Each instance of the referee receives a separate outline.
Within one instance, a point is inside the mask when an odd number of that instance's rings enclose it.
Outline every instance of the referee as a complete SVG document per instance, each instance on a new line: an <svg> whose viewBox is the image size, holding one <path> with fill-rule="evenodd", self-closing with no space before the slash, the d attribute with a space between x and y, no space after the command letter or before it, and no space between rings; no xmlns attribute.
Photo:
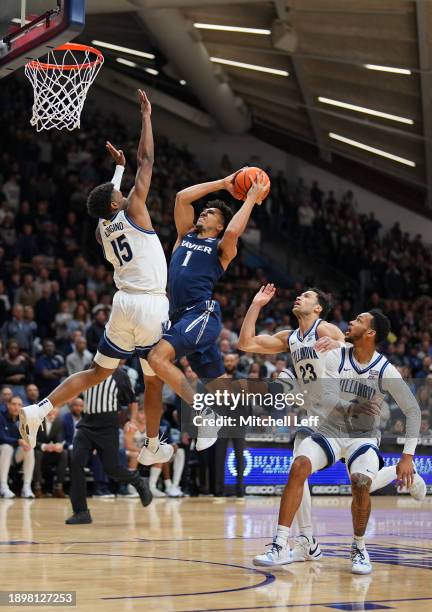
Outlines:
<svg viewBox="0 0 432 612"><path fill-rule="evenodd" d="M149 489L148 479L141 477L138 471L130 471L119 464L119 434L118 411L119 407L136 403L136 398L127 374L118 368L114 373L101 383L87 390L84 395L84 409L74 437L71 461L71 482L70 495L73 511L73 516L66 520L66 524L82 524L91 523L92 519L87 506L85 468L95 448L105 472L108 476L120 482L133 485L139 494L143 506L149 505L152 500L152 495Z"/></svg>

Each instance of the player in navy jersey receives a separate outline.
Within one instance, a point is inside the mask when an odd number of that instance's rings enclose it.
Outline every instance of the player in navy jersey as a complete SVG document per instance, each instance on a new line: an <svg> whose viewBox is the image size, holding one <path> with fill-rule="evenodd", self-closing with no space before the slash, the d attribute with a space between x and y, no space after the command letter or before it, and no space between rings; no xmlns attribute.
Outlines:
<svg viewBox="0 0 432 612"><path fill-rule="evenodd" d="M228 205L220 200L209 201L194 224L195 213L192 203L212 193L224 189L232 194L236 172L226 178L192 186L179 192L176 197L174 213L178 236L170 263L168 284L169 290L171 327L148 355L148 361L155 373L191 406L193 401L193 390L182 373L172 362L186 354L193 369L201 379L215 379L225 374L222 357L216 345L216 341L222 328L220 306L212 297L215 284L237 254L237 241L245 230L254 206L261 203L268 187L263 173L259 174L241 207L234 215ZM206 438L200 434L196 449L202 450L214 443L216 437Z"/></svg>

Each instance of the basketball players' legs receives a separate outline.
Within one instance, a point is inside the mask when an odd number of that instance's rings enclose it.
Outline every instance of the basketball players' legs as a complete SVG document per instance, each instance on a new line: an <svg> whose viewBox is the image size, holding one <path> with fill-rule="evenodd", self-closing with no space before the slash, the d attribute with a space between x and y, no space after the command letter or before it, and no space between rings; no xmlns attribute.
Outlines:
<svg viewBox="0 0 432 612"><path fill-rule="evenodd" d="M144 392L144 406L146 418L146 433L149 438L157 438L159 435L160 422L163 410L162 393L163 381L155 375L148 375L148 365L142 363L146 360L140 359L141 365L143 369L144 377L144 383L145 387Z"/></svg>
<svg viewBox="0 0 432 612"><path fill-rule="evenodd" d="M178 367L174 365L174 361L182 355L176 353L175 347L168 341L162 338L150 352L148 356L148 363L155 374L171 387L188 405L193 405L194 391L188 382L182 371Z"/></svg>
<svg viewBox="0 0 432 612"><path fill-rule="evenodd" d="M369 441L363 440L348 440L349 455L346 451L347 465L350 475L352 487L352 506L351 506L354 536L351 551L352 569L353 573L366 574L371 573L372 567L365 546L364 537L370 514L371 508L370 491L371 485L379 470L380 464L379 454L374 440Z"/></svg>
<svg viewBox="0 0 432 612"><path fill-rule="evenodd" d="M127 310L127 297L126 302L118 299L119 291L114 297L110 318L99 344L97 353L90 369L72 375L62 382L47 398L43 398L38 404L23 408L20 412L20 433L24 440L33 447L35 446L37 432L45 416L55 407L61 406L89 388L102 382L112 374L118 366L120 360L132 356L135 350L133 329L129 320Z"/></svg>
<svg viewBox="0 0 432 612"><path fill-rule="evenodd" d="M300 505L304 490L304 485L311 474L330 465L340 458L340 452L338 446L331 441L323 437L313 439L309 437L302 441L298 449L298 454L291 467L288 483L285 487L281 500L277 530L270 550L254 559L255 565L271 566L294 562L293 555L288 542L291 532L292 523Z"/></svg>
<svg viewBox="0 0 432 612"><path fill-rule="evenodd" d="M303 494L296 518L299 529L299 533L307 537L312 537L312 504L309 486L307 480L304 482L304 489ZM296 434L294 442L294 447L293 451L294 457L298 457L298 449L303 441L308 435L301 432Z"/></svg>

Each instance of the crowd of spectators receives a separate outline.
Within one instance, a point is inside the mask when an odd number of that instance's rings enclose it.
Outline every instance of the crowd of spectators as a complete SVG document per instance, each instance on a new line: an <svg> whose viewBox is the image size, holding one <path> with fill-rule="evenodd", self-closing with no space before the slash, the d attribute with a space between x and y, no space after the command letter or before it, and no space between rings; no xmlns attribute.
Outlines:
<svg viewBox="0 0 432 612"><path fill-rule="evenodd" d="M0 156L0 389L7 390L0 402L6 415L11 394L24 403L34 403L38 397L45 397L66 376L89 366L109 315L114 288L110 266L105 263L94 237L95 224L85 212L86 197L93 186L111 179L114 165L104 148L106 138L124 150L128 161L122 187L126 190L133 184L137 138L117 115L105 115L92 105L87 106L81 131L72 134L52 131L36 134L27 122L31 94L15 77L5 81L0 98L0 127L3 147ZM325 195L317 183L307 187L301 179L295 185L282 173L266 168L272 179L272 193L264 205L256 209L252 221L258 228L291 235L299 257L312 255L326 260L357 283L358 294L345 290L334 296L334 305L329 319L344 331L357 308L380 307L391 320L392 331L383 350L406 377L425 382L416 393L422 394L423 432L430 432L432 420L432 261L431 250L420 234L412 238L396 224L386 232L373 214L359 215L354 194L350 191L337 201L332 191ZM251 377L270 377L291 363L289 356L246 356L237 351L238 332L254 292L273 275L268 263L259 268L248 266L247 252L240 247L239 254L216 289L215 298L221 302L224 325L219 341L228 372ZM180 148L165 138L156 138L156 161L147 204L168 260L175 237L173 207L177 190L209 178L187 148ZM282 283L275 298L267 307L258 322L259 331L270 333L296 326L291 307L296 295L305 288L304 280ZM134 357L126 365L136 390L142 392L144 384ZM386 426L397 434L400 414L390 406ZM224 176L235 170L226 155L214 175ZM188 376L194 377L186 359L180 364ZM12 413L6 418L16 421Z"/></svg>

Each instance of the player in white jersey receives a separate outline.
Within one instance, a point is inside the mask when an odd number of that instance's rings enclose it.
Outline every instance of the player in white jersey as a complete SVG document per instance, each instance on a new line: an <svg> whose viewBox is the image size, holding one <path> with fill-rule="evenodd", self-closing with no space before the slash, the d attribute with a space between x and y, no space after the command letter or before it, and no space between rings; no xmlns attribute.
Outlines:
<svg viewBox="0 0 432 612"><path fill-rule="evenodd" d="M281 501L277 531L270 550L254 559L255 564L268 566L285 564L293 561L288 539L291 534L291 526L301 500L305 481L314 472L323 469L341 459L345 460L352 484L352 512L354 536L351 551L352 573L367 574L373 570L365 546L364 537L370 513L370 487L379 470L381 459L378 448L380 435L378 427L380 406L386 393L390 393L406 416L406 439L403 454L396 468L398 477L407 487L411 487L414 477L413 459L420 428L420 409L414 397L396 369L375 349L388 335L390 327L387 319L380 311L374 310L359 315L349 326L345 338L353 347L341 347L326 353L324 378L320 381L321 393L321 407L327 414L314 434L303 441L299 447L290 472L290 476Z"/></svg>
<svg viewBox="0 0 432 612"><path fill-rule="evenodd" d="M120 190L121 177L124 169L124 155L107 142L107 148L121 167L117 166L113 181L98 186L90 193L87 204L89 214L98 220L96 236L103 247L105 258L114 266L114 281L118 290L114 296L111 315L92 365L90 369L72 375L63 382L47 397L37 404L23 408L20 414L20 433L29 445L35 447L37 430L48 412L54 407L63 405L87 389L100 383L112 374L122 359L138 353L145 378L145 399L148 441L140 457L140 462L146 465L169 460L174 452L171 445L161 443L159 439L159 426L162 407L161 390L162 384L146 361L146 357L151 348L161 337L168 319L168 300L166 294L167 270L165 255L160 242L153 228L146 202L151 180L154 157L154 146L151 121L151 105L143 90L138 90L142 116L142 125L137 154L138 167L133 188L126 199Z"/></svg>
<svg viewBox="0 0 432 612"><path fill-rule="evenodd" d="M325 294L317 288L308 289L296 298L293 308L293 313L297 318L299 326L295 331L284 330L272 335L256 335L255 325L262 308L269 303L277 291L272 283L262 287L253 300L242 325L238 345L240 349L247 352L269 354L284 353L290 350L296 375L302 387L308 387L308 393L305 397L305 408L311 416L316 415L316 403L312 387L318 379L323 378L325 353L316 350L315 345L320 338L323 351L332 341L344 343L344 335L338 327L323 320L329 310L329 302ZM312 520L312 504L309 486L306 480L300 506L296 517L300 533L293 552L293 561L318 560L322 555L320 548L313 535ZM313 433L311 429L304 427L297 430L294 442L294 456L297 455L298 447L305 438ZM288 373L281 373L281 378L290 377Z"/></svg>

